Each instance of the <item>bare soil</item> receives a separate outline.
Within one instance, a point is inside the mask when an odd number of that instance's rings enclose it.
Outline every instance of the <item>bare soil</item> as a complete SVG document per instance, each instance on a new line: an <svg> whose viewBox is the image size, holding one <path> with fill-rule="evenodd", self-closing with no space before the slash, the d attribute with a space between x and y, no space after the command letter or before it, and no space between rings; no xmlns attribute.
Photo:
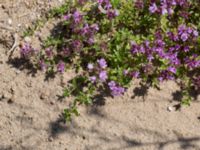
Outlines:
<svg viewBox="0 0 200 150"><path fill-rule="evenodd" d="M70 98L62 101L58 98L62 93L63 85L76 74L72 70L62 75L58 75L54 78L47 79L44 73L33 69L31 64L20 59L18 48L16 48L11 58L7 58L10 50L15 40L14 35L18 35L18 42L20 42L20 35L23 29L28 26L50 8L60 5L63 1L53 0L0 0L0 150L158 150L200 150L200 98L197 96L195 101L188 107L183 107L180 111L175 111L173 106L177 104L180 99L180 90L174 82L167 82L162 84L160 91L140 85L138 80L133 81L133 85L124 96L115 98L106 97L98 99L98 104L89 107L80 107L81 116L74 118L71 124L64 124L60 117L60 115L64 108L68 106ZM48 35L50 29L53 25L49 23L40 33ZM39 45L33 38L35 46Z"/></svg>

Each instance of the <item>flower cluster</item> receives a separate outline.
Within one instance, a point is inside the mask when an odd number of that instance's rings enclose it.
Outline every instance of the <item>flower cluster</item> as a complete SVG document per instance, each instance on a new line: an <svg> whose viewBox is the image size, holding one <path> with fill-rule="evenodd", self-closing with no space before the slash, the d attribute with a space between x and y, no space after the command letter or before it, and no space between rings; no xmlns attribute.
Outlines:
<svg viewBox="0 0 200 150"><path fill-rule="evenodd" d="M106 72L107 64L107 63L105 59L103 58L99 59L98 59L96 64L94 67L94 64L90 63L87 65L87 67L89 71L89 72L91 75L89 78L92 83L98 82L97 81L98 78L100 80L98 81L104 82L108 79L107 70Z"/></svg>
<svg viewBox="0 0 200 150"><path fill-rule="evenodd" d="M143 66L140 70L143 70L144 73L155 73L156 69L157 71L158 80L160 81L167 80L171 80L175 79L176 71L178 68L183 67L187 67L191 70L200 67L200 60L193 50L197 47L195 46L198 36L198 31L195 29L191 27L187 27L186 25L181 25L177 28L176 33L170 32L166 34L159 31L156 32L154 36L155 37L153 41L151 41L151 42L147 40L140 44L136 44L135 42L132 42L132 46L131 51L133 57L137 57L137 55L141 55L147 60L147 64ZM157 64L158 61L165 62L163 65ZM190 43L187 42L190 41Z"/></svg>
<svg viewBox="0 0 200 150"><path fill-rule="evenodd" d="M98 0L99 10L100 8L101 13L105 13L109 19L112 19L119 15L119 11L115 9L112 8L112 4L111 4L110 0Z"/></svg>
<svg viewBox="0 0 200 150"><path fill-rule="evenodd" d="M107 84L109 85L109 89L111 90L111 94L114 96L118 96L122 95L125 91L126 90L122 87L118 85L117 85L115 81L111 81Z"/></svg>
<svg viewBox="0 0 200 150"><path fill-rule="evenodd" d="M175 7L177 6L185 8L185 7L189 7L189 4L187 0L160 0L159 3L157 3L154 1L151 2L149 7L149 11L152 13L158 13L163 15L168 14L168 15L172 15L174 12Z"/></svg>
<svg viewBox="0 0 200 150"><path fill-rule="evenodd" d="M54 37L49 37L44 43L42 48L39 53L33 47L26 43L22 46L20 51L22 57L29 58L35 54L38 65L43 70L62 73L66 71L66 68L74 68L82 78L76 82L72 82L72 89L70 91L77 94L76 102L88 104L99 89L104 90L109 89L112 96L118 96L124 94L131 82L136 78L140 78L142 82L158 87L161 82L168 80L173 80L181 83L181 88L184 88L183 93L194 86L200 90L200 38L199 34L200 28L199 5L199 1L191 0L138 0L134 1L130 0L123 1L99 0L95 1L91 0L76 0L72 2L69 0L65 9L61 8L59 17L63 16L61 24L61 31ZM70 95L67 91L66 95Z"/></svg>
<svg viewBox="0 0 200 150"><path fill-rule="evenodd" d="M29 43L25 43L22 47L21 46L20 53L23 58L28 58L34 55L38 52L38 50L32 47Z"/></svg>

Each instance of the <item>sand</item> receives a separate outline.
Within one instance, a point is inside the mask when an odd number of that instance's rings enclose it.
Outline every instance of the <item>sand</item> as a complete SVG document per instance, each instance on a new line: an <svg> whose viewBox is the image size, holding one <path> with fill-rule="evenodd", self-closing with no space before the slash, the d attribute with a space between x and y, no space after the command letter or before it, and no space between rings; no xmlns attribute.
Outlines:
<svg viewBox="0 0 200 150"><path fill-rule="evenodd" d="M180 90L175 82L166 82L162 84L160 91L152 88L147 89L140 86L138 80L133 81L132 86L124 96L113 98L109 97L98 99L101 103L86 107L82 106L79 108L81 115L74 118L71 124L64 124L60 116L64 108L66 108L71 100L70 98L61 101L58 96L62 94L63 85L76 74L70 70L62 75L58 75L54 78L46 79L44 72L33 70L31 64L25 62L20 59L18 49L16 49L9 60L7 51L8 52L14 42L12 37L16 33L20 35L22 29L36 19L38 15L50 8L61 4L56 0L52 0L49 5L48 0L41 1L11 0L0 0L0 81L0 150L158 150L180 150L184 149L193 150L200 150L200 99L198 96L196 101L192 102L190 107L183 107L180 111L176 111L172 108L180 99ZM12 27L15 31L4 29L1 26ZM43 32L49 32L47 27Z"/></svg>

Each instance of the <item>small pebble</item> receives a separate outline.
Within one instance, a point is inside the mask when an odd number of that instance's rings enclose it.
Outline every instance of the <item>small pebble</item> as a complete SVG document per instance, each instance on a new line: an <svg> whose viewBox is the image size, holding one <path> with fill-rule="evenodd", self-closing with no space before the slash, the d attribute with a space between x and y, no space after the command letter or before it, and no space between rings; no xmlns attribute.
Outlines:
<svg viewBox="0 0 200 150"><path fill-rule="evenodd" d="M30 37L26 37L24 38L25 42L30 43L31 42L31 38Z"/></svg>
<svg viewBox="0 0 200 150"><path fill-rule="evenodd" d="M12 19L9 18L8 20L8 24L11 25L12 25Z"/></svg>
<svg viewBox="0 0 200 150"><path fill-rule="evenodd" d="M0 5L2 9L5 9L6 8L5 5L2 4Z"/></svg>
<svg viewBox="0 0 200 150"><path fill-rule="evenodd" d="M49 104L54 105L54 102L52 101L49 102L51 103Z"/></svg>
<svg viewBox="0 0 200 150"><path fill-rule="evenodd" d="M171 112L175 110L174 109L172 106L168 106L167 109L170 113Z"/></svg>
<svg viewBox="0 0 200 150"><path fill-rule="evenodd" d="M49 142L52 142L53 140L52 136L51 138L50 136L48 139Z"/></svg>
<svg viewBox="0 0 200 150"><path fill-rule="evenodd" d="M43 99L48 99L48 98L50 94L49 92L42 92L40 96L40 99L45 100Z"/></svg>
<svg viewBox="0 0 200 150"><path fill-rule="evenodd" d="M14 103L14 99L12 98L8 100L7 103L11 104Z"/></svg>
<svg viewBox="0 0 200 150"><path fill-rule="evenodd" d="M21 72L20 70L16 69L15 68L15 73L18 74L22 73Z"/></svg>
<svg viewBox="0 0 200 150"><path fill-rule="evenodd" d="M7 99L8 100L12 98L12 94L7 92L4 92L2 96L3 99Z"/></svg>

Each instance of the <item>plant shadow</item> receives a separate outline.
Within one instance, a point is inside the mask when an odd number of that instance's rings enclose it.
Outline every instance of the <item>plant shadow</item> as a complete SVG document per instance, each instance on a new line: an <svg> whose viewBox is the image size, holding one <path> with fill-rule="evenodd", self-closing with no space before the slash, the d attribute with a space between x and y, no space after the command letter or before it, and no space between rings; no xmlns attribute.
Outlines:
<svg viewBox="0 0 200 150"><path fill-rule="evenodd" d="M149 85L145 84L140 84L140 86L134 88L133 90L133 94L134 94L131 98L133 99L137 97L142 97L144 102L146 96L148 95L148 91L150 87Z"/></svg>
<svg viewBox="0 0 200 150"><path fill-rule="evenodd" d="M73 120L71 124L65 124L61 121L59 119L54 122L53 121L50 125L50 136L54 138L52 139L55 140L61 134L68 134L70 138L71 137L82 137L83 140L90 138L93 138L89 140L93 140L100 141L98 145L92 142L89 143L84 145L84 150L99 149L101 149L107 147L106 149L111 150L134 149L140 149L138 148L144 149L148 149L148 147L154 147L155 149L162 150L167 149L167 147L174 144L178 145L180 149L200 149L200 145L196 144L200 142L200 137L184 137L177 133L175 134L176 138L171 139L171 138L164 134L157 131L151 130L136 126L130 126L126 123L123 121L117 120L107 115L102 112L100 107L97 106L95 110L96 111L89 111L87 115L96 115L98 116L94 116L97 122L92 125L90 128L84 127L86 125L80 125L77 121ZM110 132L109 128L108 128L104 130L100 130L98 123L99 122L103 122L105 121L119 126L123 126L123 127L128 129L130 134L128 137L128 135L121 133L116 136ZM135 135L135 131L139 134L144 134L147 136L152 136L162 140L155 142L150 142L137 139L137 137L131 136L130 135ZM73 139L74 142L77 139Z"/></svg>
<svg viewBox="0 0 200 150"><path fill-rule="evenodd" d="M26 70L28 75L32 75L34 78L35 76L36 75L38 71L30 61L26 59L22 58L14 57L16 58L10 58L7 62L8 65L10 65L15 68L22 71L22 70Z"/></svg>

